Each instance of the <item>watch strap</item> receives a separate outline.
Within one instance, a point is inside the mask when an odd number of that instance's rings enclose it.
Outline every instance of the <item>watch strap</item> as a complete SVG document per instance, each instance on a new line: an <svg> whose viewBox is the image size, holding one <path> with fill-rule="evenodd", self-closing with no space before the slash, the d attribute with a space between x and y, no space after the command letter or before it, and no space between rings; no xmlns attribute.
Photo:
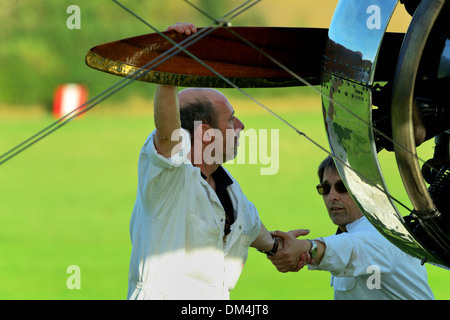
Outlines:
<svg viewBox="0 0 450 320"><path fill-rule="evenodd" d="M309 240L311 243L311 248L309 252L312 259L314 259L314 258L317 253L317 245L315 241L313 240Z"/></svg>
<svg viewBox="0 0 450 320"><path fill-rule="evenodd" d="M277 237L272 235L273 241L274 239L274 244L271 250L266 252L258 249L258 251L259 251L269 256L271 256L275 255L278 249L278 239Z"/></svg>

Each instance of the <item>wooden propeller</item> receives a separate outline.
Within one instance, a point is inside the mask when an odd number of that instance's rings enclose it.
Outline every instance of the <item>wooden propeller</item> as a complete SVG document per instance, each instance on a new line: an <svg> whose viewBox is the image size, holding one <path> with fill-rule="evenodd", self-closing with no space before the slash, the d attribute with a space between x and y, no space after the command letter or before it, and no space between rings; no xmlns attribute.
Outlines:
<svg viewBox="0 0 450 320"><path fill-rule="evenodd" d="M314 85L320 85L323 54L328 36L328 29L316 28L251 27L250 27L231 27L231 32L225 28L218 28L186 49L211 68L238 86L242 88L300 86L305 84L244 41L240 37L245 39L300 77ZM172 48L174 45L157 33L151 33L108 43L96 46L89 50L86 56L87 65L98 70L125 77L131 74L149 62L159 57ZM228 83L184 52L179 53L157 66L152 65L146 68L151 71L137 79L146 82L188 87L229 87ZM403 34L387 34L388 46L393 47L394 52L383 62L388 68L381 68L392 73L391 65L395 66L397 56L394 51L399 51ZM163 33L178 44L189 36L172 31L167 31Z"/></svg>

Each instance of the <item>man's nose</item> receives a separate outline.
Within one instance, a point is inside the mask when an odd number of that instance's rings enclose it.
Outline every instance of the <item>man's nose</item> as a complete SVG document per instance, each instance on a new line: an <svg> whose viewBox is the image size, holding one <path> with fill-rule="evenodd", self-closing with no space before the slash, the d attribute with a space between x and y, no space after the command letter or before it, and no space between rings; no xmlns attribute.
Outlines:
<svg viewBox="0 0 450 320"><path fill-rule="evenodd" d="M244 130L245 126L236 116L234 119L234 126L235 130L240 129L240 130Z"/></svg>
<svg viewBox="0 0 450 320"><path fill-rule="evenodd" d="M327 196L329 200L335 200L340 199L340 194L335 188L335 186L331 186L331 188L329 194Z"/></svg>

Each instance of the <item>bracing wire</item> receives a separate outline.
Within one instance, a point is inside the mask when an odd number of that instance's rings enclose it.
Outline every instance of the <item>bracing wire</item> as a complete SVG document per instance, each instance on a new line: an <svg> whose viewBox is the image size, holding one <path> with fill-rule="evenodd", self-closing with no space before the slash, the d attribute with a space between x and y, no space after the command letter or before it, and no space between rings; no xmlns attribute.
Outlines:
<svg viewBox="0 0 450 320"><path fill-rule="evenodd" d="M205 12L191 3L189 0L184 0L190 5L212 20L214 23L194 34L178 44L173 41L136 14L116 0L112 0L118 5L166 39L174 44L174 47L148 63L101 93L74 110L7 152L0 156L0 165L4 163L63 126L75 118L91 109L128 85L149 72L160 64L182 51L211 71L234 88L287 125L300 135L304 137L309 141L344 165L367 181L370 181L352 168L343 161L329 152L326 148L322 146L290 123L244 91L229 80L217 72L185 49L219 27L223 27L247 44L259 52L300 81L324 97L342 108L364 123L365 121L361 119L350 110L344 106L334 101L329 97L275 59L262 50L258 48L244 38L228 28L230 20L257 4L260 0L248 0L243 3L219 19L215 19L211 17ZM381 188L377 186L378 189L399 204L408 210L412 210ZM385 137L395 144L399 144L386 136ZM375 131L379 131L368 124ZM378 132L382 135L385 133Z"/></svg>
<svg viewBox="0 0 450 320"><path fill-rule="evenodd" d="M183 52L215 74L230 86L237 90L258 105L270 113L291 128L300 135L304 137L317 147L331 156L349 169L356 173L359 176L370 183L387 196L410 212L412 211L410 208L388 193L381 187L371 181L366 177L351 167L341 159L334 155L324 147L276 113L250 95L228 79L206 64L200 59L182 47ZM239 36L245 42L255 48L260 52L265 54L269 58L275 62L281 67L293 75L308 86L317 91L312 85L275 59L252 44L245 39ZM175 42L165 36L165 35L145 21L135 13L125 7L116 0L112 0L138 19L143 22L159 34L175 45L177 45ZM229 30L231 30L226 27L230 24L222 19L214 19L205 13L210 19L216 23L219 23ZM187 0L184 0L196 9L197 7ZM330 98L325 95L325 97Z"/></svg>
<svg viewBox="0 0 450 320"><path fill-rule="evenodd" d="M33 145L57 130L65 125L77 117L86 112L141 77L144 76L154 68L181 52L183 47L188 47L201 39L216 29L223 25L220 23L214 23L181 42L167 51L146 64L134 72L78 107L52 123L35 134L17 145L0 156L0 165L4 164ZM245 11L246 7L237 13L240 8L255 0L248 0L225 15L224 14L223 20L234 13L233 17ZM127 8L116 2L123 8L130 12ZM170 39L164 35L165 39ZM138 17L144 23L146 22Z"/></svg>

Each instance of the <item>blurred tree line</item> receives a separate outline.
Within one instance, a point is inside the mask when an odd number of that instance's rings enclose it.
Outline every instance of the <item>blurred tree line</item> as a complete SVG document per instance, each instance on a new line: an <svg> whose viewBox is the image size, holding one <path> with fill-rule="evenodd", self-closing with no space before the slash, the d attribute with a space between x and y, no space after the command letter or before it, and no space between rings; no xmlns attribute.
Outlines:
<svg viewBox="0 0 450 320"><path fill-rule="evenodd" d="M118 82L121 78L93 70L85 65L84 58L87 51L92 47L104 43L138 35L154 32L111 0L40 0L0 0L0 59L2 66L0 74L0 103L17 105L38 104L51 105L54 91L59 84L73 82L84 83L89 89L91 98ZM168 26L178 21L188 21L200 26L211 24L210 20L183 0L120 0L120 2L159 30L164 30ZM196 5L212 16L218 18L241 4L244 0L190 0ZM154 86L145 83L135 82L114 96L114 100L129 96L130 92L134 94L148 94L154 90ZM263 23L262 18L250 10L233 20L233 25L259 25ZM72 4L80 7L80 29L68 29L67 22L73 13L67 10Z"/></svg>

